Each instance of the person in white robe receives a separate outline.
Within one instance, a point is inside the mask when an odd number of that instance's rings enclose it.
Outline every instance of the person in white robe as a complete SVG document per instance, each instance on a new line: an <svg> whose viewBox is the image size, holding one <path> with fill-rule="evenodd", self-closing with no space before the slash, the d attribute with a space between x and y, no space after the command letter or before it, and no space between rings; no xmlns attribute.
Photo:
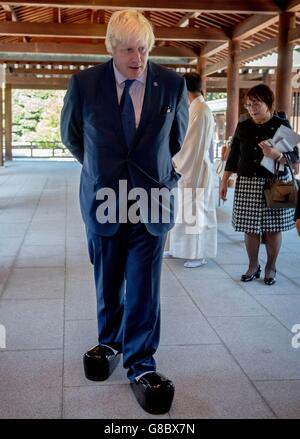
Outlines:
<svg viewBox="0 0 300 439"><path fill-rule="evenodd" d="M198 267L207 263L206 258L215 258L217 253L217 229L216 206L214 195L214 172L213 165L210 159L210 148L213 141L214 119L211 110L205 102L201 89L201 78L198 73L192 72L184 75L186 81L190 103L189 110L189 123L186 136L181 149L173 158L175 168L182 176L178 183L179 193L183 193L182 206L179 210L174 228L169 233L165 255L180 258L186 259L184 266L188 268Z"/></svg>

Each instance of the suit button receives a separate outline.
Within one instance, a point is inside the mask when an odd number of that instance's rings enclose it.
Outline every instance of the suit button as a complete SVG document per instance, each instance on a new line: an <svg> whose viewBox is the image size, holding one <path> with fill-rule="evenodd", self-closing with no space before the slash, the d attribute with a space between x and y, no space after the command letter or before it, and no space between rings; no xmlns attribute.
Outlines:
<svg viewBox="0 0 300 439"><path fill-rule="evenodd" d="M256 161L258 160L254 160L254 163L258 162Z"/></svg>
<svg viewBox="0 0 300 439"><path fill-rule="evenodd" d="M256 136L256 139L260 138L258 137L260 136Z"/></svg>

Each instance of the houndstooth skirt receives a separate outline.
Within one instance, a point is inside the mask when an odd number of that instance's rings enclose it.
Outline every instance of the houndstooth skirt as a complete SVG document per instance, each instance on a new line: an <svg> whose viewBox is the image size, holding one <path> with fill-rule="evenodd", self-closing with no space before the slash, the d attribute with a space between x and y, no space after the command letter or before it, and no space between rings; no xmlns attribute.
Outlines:
<svg viewBox="0 0 300 439"><path fill-rule="evenodd" d="M264 186L267 179L265 178L238 176L235 189L234 197L232 221L233 226L236 231L258 234L265 232L280 232L289 230L295 227L294 218L294 209L276 208L267 208L264 192ZM287 175L280 178L284 181L289 181L291 176Z"/></svg>

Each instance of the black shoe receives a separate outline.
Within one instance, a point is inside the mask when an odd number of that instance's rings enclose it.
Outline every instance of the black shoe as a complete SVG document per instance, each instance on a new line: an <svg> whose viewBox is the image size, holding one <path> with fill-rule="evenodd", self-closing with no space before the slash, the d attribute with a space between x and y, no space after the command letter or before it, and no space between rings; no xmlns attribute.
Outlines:
<svg viewBox="0 0 300 439"><path fill-rule="evenodd" d="M276 283L276 269L275 272L274 277L268 277L270 278L264 277L264 283L267 285L272 285Z"/></svg>
<svg viewBox="0 0 300 439"><path fill-rule="evenodd" d="M171 407L174 395L175 389L174 385L171 380L170 380L163 375L156 372L149 372L133 382L130 383L134 394L141 407L147 412L153 414L162 414L168 412Z"/></svg>
<svg viewBox="0 0 300 439"><path fill-rule="evenodd" d="M253 274L249 275L243 274L241 277L241 281L243 282L247 282L251 281L255 278L260 278L261 270L260 264L257 269Z"/></svg>
<svg viewBox="0 0 300 439"><path fill-rule="evenodd" d="M171 380L159 373L155 372L150 372L142 376L138 381L130 383L131 387L136 398L141 407L147 412L156 415L160 415L169 411L171 407L175 391L175 387Z"/></svg>
<svg viewBox="0 0 300 439"><path fill-rule="evenodd" d="M115 353L110 347L101 345L96 345L90 349L84 354L83 359L84 369L86 378L93 381L104 381L111 375L113 371L116 367L120 359L120 353Z"/></svg>

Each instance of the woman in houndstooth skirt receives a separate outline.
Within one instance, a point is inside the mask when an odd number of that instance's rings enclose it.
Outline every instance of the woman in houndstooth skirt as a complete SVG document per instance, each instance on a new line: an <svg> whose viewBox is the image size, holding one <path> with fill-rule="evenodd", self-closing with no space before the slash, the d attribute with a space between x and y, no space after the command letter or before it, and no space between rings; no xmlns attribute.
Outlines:
<svg viewBox="0 0 300 439"><path fill-rule="evenodd" d="M250 117L237 125L221 184L220 195L222 199L226 200L229 176L233 173L237 173L237 179L234 197L233 214L232 220L234 229L245 233L245 243L249 261L248 271L241 276L241 281L246 282L260 277L261 268L258 259L259 250L262 234L265 241L267 256L264 281L268 286L276 283L276 261L280 250L282 239L282 232L295 227L294 218L294 209L274 208L268 208L264 195L264 187L267 180L273 177L272 173L259 164L264 155L285 165L285 159L278 149L271 147L267 140L272 138L281 124L290 127L288 120L280 118L274 114L274 94L268 86L261 84L249 90L246 96L246 107L249 113ZM284 165L284 170L279 174L282 180L288 181L292 178L288 167ZM293 151L288 153L292 163L297 163L299 159L298 147L295 147Z"/></svg>

